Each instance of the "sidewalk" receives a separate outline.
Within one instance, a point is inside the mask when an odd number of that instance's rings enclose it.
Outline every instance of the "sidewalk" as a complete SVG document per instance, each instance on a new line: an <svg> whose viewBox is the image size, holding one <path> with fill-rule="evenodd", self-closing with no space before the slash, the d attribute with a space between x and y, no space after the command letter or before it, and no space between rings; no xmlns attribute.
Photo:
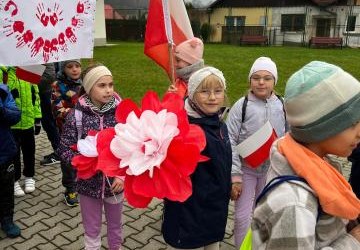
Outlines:
<svg viewBox="0 0 360 250"><path fill-rule="evenodd" d="M21 237L13 239L6 238L0 229L0 249L13 250L41 249L48 250L57 249L76 250L83 249L83 228L81 224L81 218L79 207L70 208L65 205L63 197L63 188L61 184L61 173L59 164L51 166L40 166L39 163L43 156L51 153L51 147L43 130L40 135L36 137L36 191L21 198L15 198L15 220L21 229ZM160 229L161 225L162 205L161 201L154 199L148 209L135 209L124 202L123 217L123 250L131 250L135 249L154 250L167 249L162 237ZM232 233L233 223L233 202L229 207L229 217L224 242L221 243L221 250L234 250ZM102 249L107 249L107 242L105 230L102 230ZM107 228L103 223L103 229Z"/></svg>

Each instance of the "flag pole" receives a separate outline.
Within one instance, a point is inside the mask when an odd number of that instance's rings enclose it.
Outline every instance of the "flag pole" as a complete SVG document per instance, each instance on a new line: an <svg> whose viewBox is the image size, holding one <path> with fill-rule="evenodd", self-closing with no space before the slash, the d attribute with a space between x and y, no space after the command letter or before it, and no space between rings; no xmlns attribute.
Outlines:
<svg viewBox="0 0 360 250"><path fill-rule="evenodd" d="M174 85L175 83L175 77L174 60L173 47L173 43L171 42L169 42L168 45L169 60L170 72L170 76L171 84L169 85Z"/></svg>

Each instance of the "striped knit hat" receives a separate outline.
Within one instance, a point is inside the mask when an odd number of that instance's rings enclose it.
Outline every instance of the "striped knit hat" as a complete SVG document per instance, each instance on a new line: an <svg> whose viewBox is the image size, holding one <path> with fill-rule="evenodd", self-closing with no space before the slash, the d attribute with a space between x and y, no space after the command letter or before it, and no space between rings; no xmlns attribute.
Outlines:
<svg viewBox="0 0 360 250"><path fill-rule="evenodd" d="M284 104L287 116L287 120L290 126L290 134L298 141L308 143L318 142L324 140L341 132L350 127L360 120L360 84L358 80L337 66L319 61L312 61L296 72L290 77L286 85L284 100Z"/></svg>

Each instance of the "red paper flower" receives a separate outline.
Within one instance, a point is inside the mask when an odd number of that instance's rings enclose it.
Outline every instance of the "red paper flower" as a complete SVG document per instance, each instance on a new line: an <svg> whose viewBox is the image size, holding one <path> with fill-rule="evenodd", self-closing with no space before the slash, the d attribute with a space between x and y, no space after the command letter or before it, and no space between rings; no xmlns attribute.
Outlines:
<svg viewBox="0 0 360 250"><path fill-rule="evenodd" d="M149 92L143 97L141 108L129 99L122 101L115 112L118 123L115 127L115 136L110 143L110 150L117 159L118 167L126 171L125 186L125 196L130 204L135 207L146 207L153 197L170 199L176 201L185 201L192 193L192 186L190 176L194 171L199 161L207 159L200 155L206 144L204 132L198 126L189 124L183 101L177 94L167 93L161 102L155 92ZM111 154L107 153L108 159L112 168L116 161Z"/></svg>

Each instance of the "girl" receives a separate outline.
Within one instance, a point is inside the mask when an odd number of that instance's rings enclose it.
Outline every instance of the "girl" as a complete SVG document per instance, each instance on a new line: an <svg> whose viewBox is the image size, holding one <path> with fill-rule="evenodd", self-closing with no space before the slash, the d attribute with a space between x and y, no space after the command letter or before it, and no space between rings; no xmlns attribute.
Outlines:
<svg viewBox="0 0 360 250"><path fill-rule="evenodd" d="M233 149L232 174L232 192L231 197L235 202L235 209L234 236L236 249L238 250L250 225L251 216L254 205L254 198L257 197L264 187L266 173L270 163L266 161L255 169L250 167L239 155L237 151L236 146L257 131L269 120L278 137L284 136L285 130L285 116L281 99L276 96L274 92L274 87L277 82L277 68L274 62L268 57L259 57L254 63L251 68L249 75L250 90L247 96L239 99L230 110L227 122L231 144Z"/></svg>
<svg viewBox="0 0 360 250"><path fill-rule="evenodd" d="M77 143L79 126L77 127L80 118L76 116L75 112L81 112L81 137L84 139L90 130L101 130L106 128L115 126L116 122L115 117L115 109L122 99L114 92L112 75L108 68L102 65L94 65L84 71L82 84L86 94L80 97L74 109L71 110L67 116L58 151L61 160L69 165L75 153L69 147ZM121 216L123 203L122 198L123 181L119 178L110 178L111 185L110 187L101 172L99 172L89 179L77 179L77 190L80 196L80 205L83 225L85 232L85 249L100 249L101 243L102 207L104 207L107 224L107 233L109 249L120 249L122 241L122 227Z"/></svg>
<svg viewBox="0 0 360 250"><path fill-rule="evenodd" d="M177 78L175 84L170 86L168 90L170 92L174 92L178 94L183 98L187 97L187 85L191 74L205 66L204 65L204 60L202 59L203 55L204 46L202 41L198 38L194 37L185 41L181 43L175 47L175 61L174 65L176 70L176 74Z"/></svg>
<svg viewBox="0 0 360 250"><path fill-rule="evenodd" d="M68 60L60 63L60 69L58 73L57 80L52 87L52 104L53 114L55 118L57 127L61 136L63 130L63 126L67 115L70 109L74 108L74 107L77 102L80 95L81 85L81 65L79 60ZM78 200L75 188L76 170L69 164L65 162L61 162L62 180L62 184L65 188L64 198L66 205L72 207L78 205ZM40 162L43 165L49 165L58 160L57 154L51 154L45 157L45 161Z"/></svg>
<svg viewBox="0 0 360 250"><path fill-rule="evenodd" d="M252 223L252 249L360 249L360 226L357 221L360 211L360 202L343 176L331 165L325 160L326 154L333 154L342 157L348 157L360 141L360 82L337 66L323 62L313 61L306 65L291 76L286 84L284 102L287 117L290 127L290 132L273 144L271 150L270 166L267 176L267 182L287 176L301 177L303 181L292 181L284 182L271 189L260 199L254 212L254 217ZM348 225L349 220L354 220L353 226Z"/></svg>
<svg viewBox="0 0 360 250"><path fill-rule="evenodd" d="M199 125L204 130L206 137L206 147L201 154L210 157L208 161L199 163L195 171L191 176L193 192L189 199L182 203L168 200L164 200L164 218L162 228L162 232L166 243L175 249L199 249L214 250L219 249L219 243L224 237L228 211L228 204L230 199L231 179L231 147L226 126L219 118L219 111L224 104L226 85L224 77L221 71L212 67L206 67L194 73L189 79L188 88L189 97L185 101L185 107L188 114L190 123Z"/></svg>

